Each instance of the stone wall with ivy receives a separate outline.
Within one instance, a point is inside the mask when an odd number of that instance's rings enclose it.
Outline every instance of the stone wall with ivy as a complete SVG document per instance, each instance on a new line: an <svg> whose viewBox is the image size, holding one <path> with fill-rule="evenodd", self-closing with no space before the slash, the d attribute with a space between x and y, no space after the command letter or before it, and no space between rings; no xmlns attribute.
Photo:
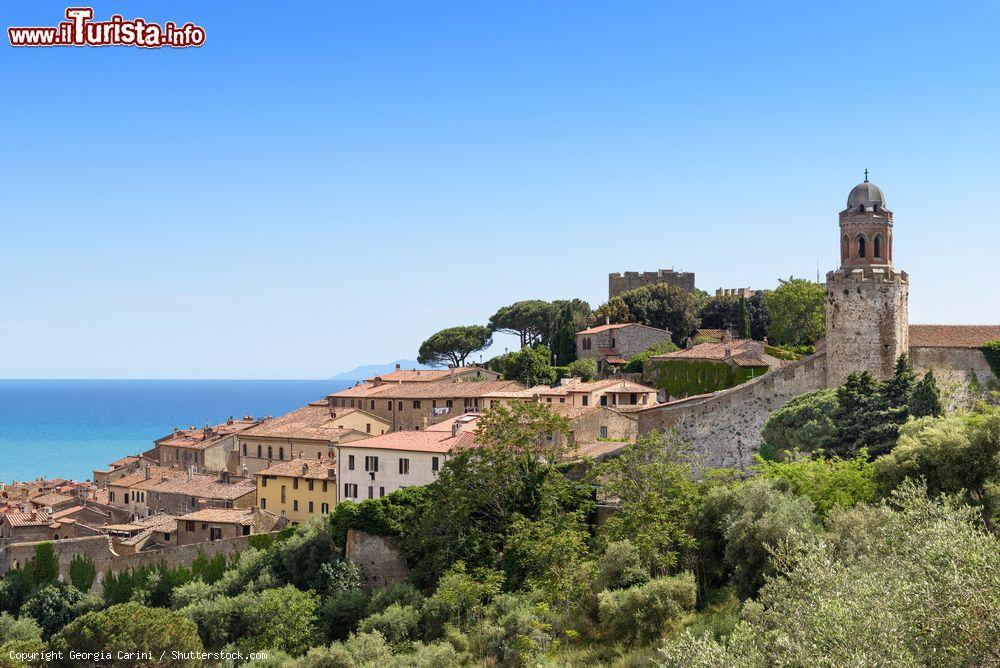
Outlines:
<svg viewBox="0 0 1000 668"><path fill-rule="evenodd" d="M1000 379L995 374L983 350L975 348L959 348L911 347L909 352L911 362L919 374L928 371L933 372L943 400L946 410L967 409L974 406L991 392L1000 389Z"/></svg>
<svg viewBox="0 0 1000 668"><path fill-rule="evenodd" d="M649 385L665 391L668 400L709 393L731 388L763 375L768 371L768 367L735 367L722 361L671 359L673 360L650 360L645 365L643 376L644 382Z"/></svg>

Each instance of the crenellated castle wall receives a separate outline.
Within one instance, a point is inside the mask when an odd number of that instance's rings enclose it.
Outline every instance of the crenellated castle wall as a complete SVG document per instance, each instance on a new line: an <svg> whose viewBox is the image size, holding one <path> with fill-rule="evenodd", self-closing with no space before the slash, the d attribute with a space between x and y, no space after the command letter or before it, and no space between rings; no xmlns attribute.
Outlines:
<svg viewBox="0 0 1000 668"><path fill-rule="evenodd" d="M629 290L659 284L673 285L690 292L695 291L695 276L693 272L678 272L666 269L661 269L657 271L613 273L609 274L609 299Z"/></svg>

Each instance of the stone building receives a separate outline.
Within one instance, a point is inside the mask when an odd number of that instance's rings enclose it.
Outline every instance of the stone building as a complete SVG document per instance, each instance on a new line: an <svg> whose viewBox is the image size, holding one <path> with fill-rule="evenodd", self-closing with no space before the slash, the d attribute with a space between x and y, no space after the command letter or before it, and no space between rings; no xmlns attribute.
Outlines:
<svg viewBox="0 0 1000 668"><path fill-rule="evenodd" d="M283 525L284 520L268 512L256 508L234 509L224 509L210 508L185 514L177 518L177 544L181 546L197 543L225 540L243 536L247 536L270 532Z"/></svg>
<svg viewBox="0 0 1000 668"><path fill-rule="evenodd" d="M781 360L765 352L765 343L742 339L733 339L729 332L724 331L719 342L706 342L669 353L650 357L644 365L643 380L661 391L663 401L682 398L730 388L757 377L783 365Z"/></svg>
<svg viewBox="0 0 1000 668"><path fill-rule="evenodd" d="M671 285L689 292L695 291L695 274L691 272L678 272L671 269L662 269L655 271L640 272L630 271L622 273L609 273L609 299L619 295L624 292L638 288L661 284Z"/></svg>
<svg viewBox="0 0 1000 668"><path fill-rule="evenodd" d="M469 380L473 381L490 380L499 380L501 375L497 372L475 365L460 367L453 367L446 369L402 369L400 364L396 364L393 372L376 376L366 380L375 384L388 383L422 383L449 380Z"/></svg>
<svg viewBox="0 0 1000 668"><path fill-rule="evenodd" d="M621 323L619 324L606 324L589 328L576 333L576 353L578 359L591 358L596 360L599 373L603 375L607 373L613 368L623 365L632 357L656 343L671 340L671 331L636 323Z"/></svg>
<svg viewBox="0 0 1000 668"><path fill-rule="evenodd" d="M330 395L331 406L338 408L360 408L389 422L392 431L407 430L422 430L463 413L476 412L486 407L482 397L493 392L508 389L523 389L516 381L475 380L463 380L448 376L433 382L406 382L386 383L366 382Z"/></svg>
<svg viewBox="0 0 1000 668"><path fill-rule="evenodd" d="M828 383L832 386L841 385L850 373L869 370L882 380L891 377L896 359L908 350L908 274L893 268L892 213L886 206L882 190L866 180L851 190L846 207L839 215L841 268L827 274L826 342Z"/></svg>
<svg viewBox="0 0 1000 668"><path fill-rule="evenodd" d="M252 476L274 465L297 458L332 459L337 445L385 433L391 429L391 423L385 419L359 408L331 407L330 399L323 399L276 418L267 418L259 424L237 434L237 460L230 469L243 475Z"/></svg>
<svg viewBox="0 0 1000 668"><path fill-rule="evenodd" d="M665 403L639 413L639 433L674 429L709 466L748 467L761 444L761 429L769 413L801 394L840 385L850 372L869 371L883 378L890 376L897 357L907 351L917 372L932 370L936 378L966 386L972 383L987 387L998 382L979 347L1000 336L1000 325L909 325L907 312L909 283L907 274L894 268L892 215L886 206L882 191L866 180L850 191L846 208L839 215L838 239L842 267L827 275L827 337L817 344L817 352L732 388Z"/></svg>
<svg viewBox="0 0 1000 668"><path fill-rule="evenodd" d="M336 459L332 457L325 459L298 459L291 461L278 463L256 474L258 507L290 520L293 524L303 522L313 515L329 513L337 503L337 490Z"/></svg>
<svg viewBox="0 0 1000 668"><path fill-rule="evenodd" d="M247 416L239 420L230 419L223 424L201 428L175 429L173 433L155 441L156 458L161 466L170 467L186 468L193 465L203 472L217 473L226 468L230 458L230 454L236 450L236 438L239 433L258 424L252 417Z"/></svg>

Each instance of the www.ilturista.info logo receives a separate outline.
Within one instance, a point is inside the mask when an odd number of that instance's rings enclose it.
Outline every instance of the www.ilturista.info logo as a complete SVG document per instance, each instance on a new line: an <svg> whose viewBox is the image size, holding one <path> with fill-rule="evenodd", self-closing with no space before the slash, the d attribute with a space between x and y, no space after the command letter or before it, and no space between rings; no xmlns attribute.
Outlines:
<svg viewBox="0 0 1000 668"><path fill-rule="evenodd" d="M188 22L181 26L169 21L163 25L148 22L141 18L127 20L116 14L106 21L93 21L94 11L89 7L73 7L65 9L66 20L53 27L8 27L8 34L11 45L17 47L90 46L133 46L147 48L170 47L174 48L199 47L205 42L206 34L204 28Z"/></svg>

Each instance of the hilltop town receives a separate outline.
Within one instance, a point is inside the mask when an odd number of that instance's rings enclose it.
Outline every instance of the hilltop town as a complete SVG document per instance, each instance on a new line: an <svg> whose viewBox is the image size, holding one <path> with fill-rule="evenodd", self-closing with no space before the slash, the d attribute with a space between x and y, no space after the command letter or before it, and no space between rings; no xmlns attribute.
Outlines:
<svg viewBox="0 0 1000 668"><path fill-rule="evenodd" d="M849 391L875 392L906 381L905 397L926 396L931 409L909 407L891 420L960 412L990 401L998 387L998 324L942 325L908 323L909 276L893 264L893 216L880 189L866 179L851 190L830 236L840 247L840 266L827 274L823 283L791 278L770 289L719 288L711 295L696 289L694 273L669 270L609 274L608 301L595 309L578 299L549 302L528 300L501 307L487 323L448 328L430 335L419 347L419 362L437 368L393 369L277 417L241 416L216 425L182 428L156 438L147 451L128 454L95 470L89 481L51 480L15 481L0 488L0 577L34 564L41 545L51 546L59 577L68 581L73 564L89 563L95 575L85 584L96 591L110 578L144 569L190 567L201 559L234 559L247 549L261 549L321 519L349 517L367 501L403 499L439 484L446 469L495 445L498 421L514 416L531 439L510 441L556 455L550 463L572 473L570 480L592 480L596 517L620 517L627 497L612 483L614 467L651 446L664 452L673 441L698 470L725 470L748 477L777 443L796 440L789 429L776 438L778 418L795 421L788 411L804 395L832 403ZM357 567L366 590L397 586L421 578L421 556L369 522L347 521L342 558ZM467 364L469 357L489 347L496 331L518 335L521 348L479 364ZM884 437L872 436L844 458L890 453ZM666 560L651 573L674 572ZM523 424L545 425L531 432Z"/></svg>

